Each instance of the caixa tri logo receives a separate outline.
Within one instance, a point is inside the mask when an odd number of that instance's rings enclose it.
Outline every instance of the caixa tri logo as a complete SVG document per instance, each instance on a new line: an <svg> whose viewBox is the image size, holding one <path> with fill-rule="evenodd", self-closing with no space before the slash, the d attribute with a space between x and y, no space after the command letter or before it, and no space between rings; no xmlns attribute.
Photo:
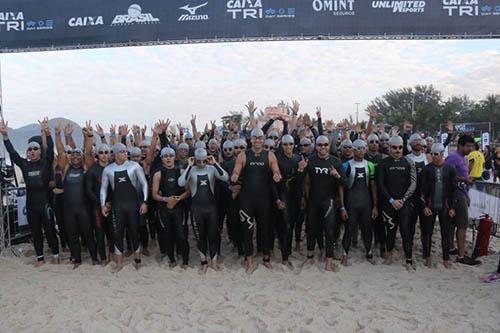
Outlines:
<svg viewBox="0 0 500 333"><path fill-rule="evenodd" d="M21 31L29 31L52 30L54 27L54 19L49 19L25 20L23 12L0 12L0 32Z"/></svg>
<svg viewBox="0 0 500 333"><path fill-rule="evenodd" d="M263 0L228 0L226 4L227 9L227 13L231 14L232 20L239 19L262 19L285 18L295 18L295 7L264 7L262 3Z"/></svg>
<svg viewBox="0 0 500 333"><path fill-rule="evenodd" d="M487 16L500 15L500 2L498 1L486 2L479 5L479 0L442 0L443 10L447 11L448 16Z"/></svg>
<svg viewBox="0 0 500 333"><path fill-rule="evenodd" d="M159 19L154 17L152 13L142 13L142 8L137 4L133 4L128 7L127 14L120 14L115 16L111 24L111 26L133 25L138 24L156 24L161 23Z"/></svg>

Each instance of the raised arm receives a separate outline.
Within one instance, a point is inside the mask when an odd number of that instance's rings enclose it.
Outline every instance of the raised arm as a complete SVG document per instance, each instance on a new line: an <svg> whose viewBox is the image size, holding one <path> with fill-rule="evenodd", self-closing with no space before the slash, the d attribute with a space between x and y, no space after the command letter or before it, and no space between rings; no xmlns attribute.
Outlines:
<svg viewBox="0 0 500 333"><path fill-rule="evenodd" d="M55 139L57 154L57 163L58 167L63 171L68 163L68 161L67 156L64 147L61 136L62 130L61 123L58 123L55 128Z"/></svg>
<svg viewBox="0 0 500 333"><path fill-rule="evenodd" d="M188 160L188 166L186 170L181 175L178 180L178 184L180 187L184 187L187 185L190 175L192 169L194 164L194 157L190 157Z"/></svg>
<svg viewBox="0 0 500 333"><path fill-rule="evenodd" d="M191 122L192 131L193 139L195 142L199 140L199 134L197 130L196 123L196 115L192 115Z"/></svg>
<svg viewBox="0 0 500 333"><path fill-rule="evenodd" d="M235 164L232 175L231 176L231 182L233 183L237 183L239 179L241 173L246 163L246 154L244 153L240 153L237 158Z"/></svg>
<svg viewBox="0 0 500 333"><path fill-rule="evenodd" d="M76 144L72 136L73 130L73 126L69 123L65 125L64 129L65 139L66 145L69 145L72 149L76 148Z"/></svg>
<svg viewBox="0 0 500 333"><path fill-rule="evenodd" d="M4 144L9 154L12 161L17 165L21 167L23 167L22 166L26 160L20 157L20 156L13 146L9 139L8 134L8 122L4 122L3 118L0 121L0 132L3 136Z"/></svg>
<svg viewBox="0 0 500 333"><path fill-rule="evenodd" d="M93 129L90 121L87 121L84 128L82 128L82 131L84 139L84 164L87 171L94 163L93 148Z"/></svg>

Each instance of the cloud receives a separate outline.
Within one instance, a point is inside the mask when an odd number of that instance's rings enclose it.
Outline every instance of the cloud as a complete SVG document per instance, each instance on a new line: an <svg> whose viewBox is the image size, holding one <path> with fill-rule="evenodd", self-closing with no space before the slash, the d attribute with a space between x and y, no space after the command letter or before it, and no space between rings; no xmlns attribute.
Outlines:
<svg viewBox="0 0 500 333"><path fill-rule="evenodd" d="M2 73L5 115L11 125L16 127L32 122L45 115L52 117L63 116L82 124L87 118L107 126L112 123L129 123L150 124L160 118L168 118L188 124L191 114L197 114L200 124L217 118L231 110L244 110L244 104L252 98L260 109L275 104L281 100L299 99L303 111L314 112L316 106L322 106L325 118L339 119L355 112L355 103L359 102L361 110L374 98L390 89L422 84L433 84L446 95L467 93L473 98L482 98L488 93L500 93L500 40L482 41L329 41L237 43L124 48L17 54L2 56Z"/></svg>

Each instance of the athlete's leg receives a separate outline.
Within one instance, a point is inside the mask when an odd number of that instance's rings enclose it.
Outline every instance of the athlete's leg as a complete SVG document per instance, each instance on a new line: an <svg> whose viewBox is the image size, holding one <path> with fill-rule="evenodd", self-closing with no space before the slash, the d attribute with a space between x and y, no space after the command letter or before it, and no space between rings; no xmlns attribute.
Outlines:
<svg viewBox="0 0 500 333"><path fill-rule="evenodd" d="M209 253L212 263L217 260L217 255L220 249L220 231L218 223L218 217L215 204L213 207L206 207L205 217L206 221L206 228Z"/></svg>
<svg viewBox="0 0 500 333"><path fill-rule="evenodd" d="M43 228L47 239L47 242L54 256L58 256L59 252L59 245L55 228L54 213L52 209L48 203L45 207L42 217L41 215Z"/></svg>
<svg viewBox="0 0 500 333"><path fill-rule="evenodd" d="M425 259L430 258L431 254L431 250L432 238L434 227L437 212L433 212L432 216L428 216L420 223L421 227L421 231L423 235L422 239L423 251L423 255Z"/></svg>
<svg viewBox="0 0 500 333"><path fill-rule="evenodd" d="M325 254L326 258L333 258L335 237L339 228L338 223L336 219L336 205L334 200L328 200L323 203L320 211L323 222L323 227L325 235Z"/></svg>
<svg viewBox="0 0 500 333"><path fill-rule="evenodd" d="M65 228L64 217L64 194L57 194L56 196L55 194L54 206L57 225L58 229L60 242L62 248L66 248L68 245Z"/></svg>
<svg viewBox="0 0 500 333"><path fill-rule="evenodd" d="M450 247L448 235L449 235L450 223L450 218L448 214L448 210L447 209L443 209L438 212L439 223L440 225L441 238L442 252L443 261L449 261L450 257L449 253Z"/></svg>
<svg viewBox="0 0 500 333"><path fill-rule="evenodd" d="M256 230L255 223L255 219L253 215L253 211L250 198L240 198L240 206L239 215L241 226L243 233L243 239L245 255L247 257L253 256L254 249L253 244L253 235L255 228Z"/></svg>
<svg viewBox="0 0 500 333"><path fill-rule="evenodd" d="M176 244L178 244L182 259L182 264L186 266L188 265L188 261L189 259L188 254L188 250L187 246L188 244L186 238L184 223L183 208L181 207L176 207L172 212L172 216L174 236L174 240ZM173 252L173 244L172 246L172 254ZM174 244L174 242L171 243Z"/></svg>
<svg viewBox="0 0 500 333"><path fill-rule="evenodd" d="M78 221L78 228L80 232L81 237L85 240L86 245L89 251L93 263L97 262L97 254L96 243L93 235L92 230L90 219L87 209L82 207L82 208L78 209L77 215L76 217Z"/></svg>
<svg viewBox="0 0 500 333"><path fill-rule="evenodd" d="M192 207L192 223L194 235L196 240L201 262L203 264L207 262L207 236L206 221L205 217L201 211L196 207Z"/></svg>
<svg viewBox="0 0 500 333"><path fill-rule="evenodd" d="M92 215L93 228L98 252L101 260L105 261L106 259L105 232L104 228L104 223L100 207L92 207Z"/></svg>
<svg viewBox="0 0 500 333"><path fill-rule="evenodd" d="M29 207L27 210L27 219L32 231L33 244L34 246L37 258L37 261L41 262L44 261L43 237L42 228L42 224L43 208L36 209L35 207Z"/></svg>
<svg viewBox="0 0 500 333"><path fill-rule="evenodd" d="M174 250L174 244L169 244L168 231L167 232L168 226L168 213L166 207L159 207L158 210L158 222L157 226L158 242L160 250L160 254L162 258L167 255L168 255L170 262L175 261Z"/></svg>
<svg viewBox="0 0 500 333"><path fill-rule="evenodd" d="M76 214L76 210L72 209L65 209L65 215L64 219L65 223L65 229L67 233L67 238L70 250L72 260L76 265L81 264L81 247L79 235L78 220Z"/></svg>
<svg viewBox="0 0 500 333"><path fill-rule="evenodd" d="M371 214L371 205L360 209L358 223L360 227L362 237L366 255L370 257L372 252L373 234L373 224Z"/></svg>
<svg viewBox="0 0 500 333"><path fill-rule="evenodd" d="M402 239L404 252L407 264L412 264L412 256L413 238L414 234L415 226L409 217L410 211L410 206L406 202L402 208L397 211L400 227L400 232Z"/></svg>

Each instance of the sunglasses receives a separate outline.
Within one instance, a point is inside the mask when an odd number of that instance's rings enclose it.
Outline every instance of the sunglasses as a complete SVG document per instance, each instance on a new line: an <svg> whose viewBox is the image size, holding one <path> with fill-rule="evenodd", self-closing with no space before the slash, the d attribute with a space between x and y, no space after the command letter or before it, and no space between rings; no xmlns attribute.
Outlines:
<svg viewBox="0 0 500 333"><path fill-rule="evenodd" d="M283 146L291 146L294 144L292 143L282 143Z"/></svg>
<svg viewBox="0 0 500 333"><path fill-rule="evenodd" d="M386 139L381 139L380 142L387 142L390 140Z"/></svg>
<svg viewBox="0 0 500 333"><path fill-rule="evenodd" d="M196 160L196 163L199 164L205 164L208 162L205 160Z"/></svg>
<svg viewBox="0 0 500 333"><path fill-rule="evenodd" d="M279 139L278 138L277 136L269 136L268 138L275 140Z"/></svg>
<svg viewBox="0 0 500 333"><path fill-rule="evenodd" d="M109 154L109 151L99 151L98 154L100 155L107 154L105 155Z"/></svg>
<svg viewBox="0 0 500 333"><path fill-rule="evenodd" d="M264 145L264 148L267 149L274 149L274 147L266 145Z"/></svg>
<svg viewBox="0 0 500 333"><path fill-rule="evenodd" d="M73 151L69 150L65 152L68 154L71 154L72 152Z"/></svg>
<svg viewBox="0 0 500 333"><path fill-rule="evenodd" d="M167 158L171 158L176 156L173 154L167 154L162 156L162 157Z"/></svg>
<svg viewBox="0 0 500 333"><path fill-rule="evenodd" d="M246 148L245 146L236 146L233 148L237 149L241 149L242 150Z"/></svg>
<svg viewBox="0 0 500 333"><path fill-rule="evenodd" d="M232 148L224 148L224 151L231 151L234 149Z"/></svg>
<svg viewBox="0 0 500 333"><path fill-rule="evenodd" d="M352 146L345 146L342 148L347 149L352 149Z"/></svg>
<svg viewBox="0 0 500 333"><path fill-rule="evenodd" d="M127 154L129 152L126 150L121 150L117 152L120 153L125 154L123 153Z"/></svg>
<svg viewBox="0 0 500 333"><path fill-rule="evenodd" d="M380 142L377 140L371 140L370 139L369 144L377 144Z"/></svg>
<svg viewBox="0 0 500 333"><path fill-rule="evenodd" d="M140 149L147 149L150 147L148 146L140 146Z"/></svg>
<svg viewBox="0 0 500 333"><path fill-rule="evenodd" d="M434 156L438 156L442 155L442 153L438 153L436 152L431 154Z"/></svg>
<svg viewBox="0 0 500 333"><path fill-rule="evenodd" d="M403 148L403 146L392 146L390 147L394 150L402 150Z"/></svg>
<svg viewBox="0 0 500 333"><path fill-rule="evenodd" d="M28 152L33 151L37 151L40 149L37 147L31 147L27 149Z"/></svg>
<svg viewBox="0 0 500 333"><path fill-rule="evenodd" d="M328 144L317 144L317 146L321 148L322 147L328 147Z"/></svg>
<svg viewBox="0 0 500 333"><path fill-rule="evenodd" d="M187 138L184 140L189 141L187 140L191 141L194 139L192 138Z"/></svg>
<svg viewBox="0 0 500 333"><path fill-rule="evenodd" d="M307 144L301 144L298 146L303 147L308 147L311 145Z"/></svg>
<svg viewBox="0 0 500 333"><path fill-rule="evenodd" d="M265 138L262 136L252 136L252 139L258 140L262 140Z"/></svg>
<svg viewBox="0 0 500 333"><path fill-rule="evenodd" d="M356 148L354 149L356 150L366 150L366 147L358 147Z"/></svg>

